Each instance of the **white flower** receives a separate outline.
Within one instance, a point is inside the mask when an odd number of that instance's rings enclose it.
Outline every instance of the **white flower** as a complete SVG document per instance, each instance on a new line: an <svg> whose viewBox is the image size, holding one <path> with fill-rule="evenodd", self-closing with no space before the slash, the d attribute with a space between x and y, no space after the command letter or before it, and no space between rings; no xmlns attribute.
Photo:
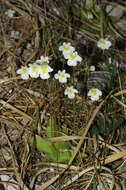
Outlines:
<svg viewBox="0 0 126 190"><path fill-rule="evenodd" d="M15 12L16 11L10 9L5 12L5 13L8 17L12 18L14 16Z"/></svg>
<svg viewBox="0 0 126 190"><path fill-rule="evenodd" d="M89 69L91 72L95 71L95 66L93 65L91 65Z"/></svg>
<svg viewBox="0 0 126 190"><path fill-rule="evenodd" d="M74 86L70 86L69 88L68 86L64 92L64 94L68 96L68 98L73 99L75 98L75 94L79 92L77 90L72 87Z"/></svg>
<svg viewBox="0 0 126 190"><path fill-rule="evenodd" d="M97 88L94 88L90 89L87 95L89 96L92 101L96 101L99 100L100 96L102 96L102 92L98 89Z"/></svg>
<svg viewBox="0 0 126 190"><path fill-rule="evenodd" d="M70 59L67 60L67 64L70 66L76 66L77 64L77 62L81 62L82 60L82 59L78 54L77 52L73 52L68 58Z"/></svg>
<svg viewBox="0 0 126 190"><path fill-rule="evenodd" d="M65 70L61 71L59 69L58 74L57 72L54 76L54 78L59 80L59 82L64 83L68 82L67 81L67 78L70 78L70 74L66 73L66 71Z"/></svg>
<svg viewBox="0 0 126 190"><path fill-rule="evenodd" d="M101 38L97 43L97 46L103 50L108 49L109 49L112 44L109 40Z"/></svg>
<svg viewBox="0 0 126 190"><path fill-rule="evenodd" d="M29 64L28 73L29 74L31 78L38 78L39 76L39 66L38 65L34 63L35 64Z"/></svg>
<svg viewBox="0 0 126 190"><path fill-rule="evenodd" d="M39 70L40 78L42 79L46 79L50 78L50 76L49 72L52 72L53 70L48 64L44 63L43 64L39 66Z"/></svg>
<svg viewBox="0 0 126 190"><path fill-rule="evenodd" d="M59 47L59 51L62 51L63 55L65 59L68 59L69 57L73 52L74 50L75 52L75 49L72 45L71 47L71 43L68 43L64 42L62 46Z"/></svg>
<svg viewBox="0 0 126 190"><path fill-rule="evenodd" d="M29 78L28 69L25 65L25 68L23 65L21 68L17 70L17 74L20 74L22 79L27 80Z"/></svg>
<svg viewBox="0 0 126 190"><path fill-rule="evenodd" d="M47 56L41 56L39 61L38 59L36 62L37 63L42 64L45 63L43 64L48 63L49 63L49 57Z"/></svg>

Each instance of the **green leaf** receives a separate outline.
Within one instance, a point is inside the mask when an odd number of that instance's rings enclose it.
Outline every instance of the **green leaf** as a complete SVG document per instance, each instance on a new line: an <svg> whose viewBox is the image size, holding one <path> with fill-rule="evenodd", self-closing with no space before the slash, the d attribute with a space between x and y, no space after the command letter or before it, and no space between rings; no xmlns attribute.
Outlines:
<svg viewBox="0 0 126 190"><path fill-rule="evenodd" d="M58 135L58 127L56 123L55 119L52 118L48 120L48 123L46 131L47 132L46 136L49 138L57 137Z"/></svg>
<svg viewBox="0 0 126 190"><path fill-rule="evenodd" d="M65 152L59 152L58 162L60 162L65 163L69 161L71 157L71 153L67 151Z"/></svg>
<svg viewBox="0 0 126 190"><path fill-rule="evenodd" d="M46 154L46 159L50 161L66 163L67 162L70 160L71 154L69 150L71 146L70 142L65 141L59 142L51 142L37 135L34 136L36 137L29 137L28 142L29 140L30 145L38 150L38 151L43 152ZM68 132L66 129L59 128L56 123L55 119L52 118L48 120L48 123L46 131L47 132L46 137L51 138L59 136L59 132L69 133Z"/></svg>
<svg viewBox="0 0 126 190"><path fill-rule="evenodd" d="M58 131L58 127L55 120L52 118L50 119L49 119L47 128L46 132L47 130L47 135L45 135L49 138L51 138L59 136L59 134L57 133L62 132L67 133L67 130L63 129L60 129L60 127ZM70 147L70 143L68 142L58 142L54 143L55 147L57 150L58 151L60 149L69 149Z"/></svg>
<svg viewBox="0 0 126 190"><path fill-rule="evenodd" d="M46 154L46 159L50 161L66 163L67 162L70 160L71 154L69 151L64 152L60 152L60 150L56 148L60 148L64 149L68 147L69 143L70 142L58 142L56 143L50 142L37 135L34 137L29 137L28 141L32 147L36 148L38 151L43 152Z"/></svg>
<svg viewBox="0 0 126 190"><path fill-rule="evenodd" d="M93 189L91 190L97 190L97 186L95 181L93 184Z"/></svg>
<svg viewBox="0 0 126 190"><path fill-rule="evenodd" d="M71 153L67 151L65 152L58 152L57 156L55 156L51 154L47 154L47 159L50 161L52 161L60 163L66 163L70 160L71 156Z"/></svg>
<svg viewBox="0 0 126 190"><path fill-rule="evenodd" d="M55 146L57 150L64 149L69 149L70 147L70 143L66 141L64 142L57 142L56 141Z"/></svg>
<svg viewBox="0 0 126 190"><path fill-rule="evenodd" d="M56 149L53 143L48 141L37 135L34 136L36 137L29 137L28 141L32 147L36 148L38 151L43 152L49 154L53 154L54 156L58 156L56 155L58 154Z"/></svg>
<svg viewBox="0 0 126 190"><path fill-rule="evenodd" d="M37 109L36 113L33 119L31 124L32 126L32 131L35 132L36 132L38 125L38 124L40 120L40 111L41 110Z"/></svg>

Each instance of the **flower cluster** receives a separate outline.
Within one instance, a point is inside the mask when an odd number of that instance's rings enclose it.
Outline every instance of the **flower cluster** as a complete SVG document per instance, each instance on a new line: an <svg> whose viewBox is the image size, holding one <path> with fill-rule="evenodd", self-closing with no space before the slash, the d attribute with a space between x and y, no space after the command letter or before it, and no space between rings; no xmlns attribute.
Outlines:
<svg viewBox="0 0 126 190"><path fill-rule="evenodd" d="M49 57L45 56L41 56L39 60L36 60L33 64L29 64L27 68L27 66L23 66L19 69L17 70L17 74L20 74L22 79L26 80L30 78L29 77L33 78L37 78L39 77L42 79L48 79L50 78L50 74L53 70L54 69L49 66ZM69 43L64 42L59 48L59 51L62 51L62 53L64 57L67 61L67 65L70 66L76 66L80 61L81 63L82 59L75 50L75 48ZM70 74L65 71L67 70L59 70L58 72L54 74L54 78L63 84L67 83L68 79L70 78ZM90 89L87 95L88 96L89 96L92 101L97 101L102 94L102 93L99 89L95 88L91 88L93 89ZM68 96L68 98L73 99L75 98L75 94L79 93L78 92L73 86L67 86L63 94ZM91 72L95 71L95 66L91 65L93 66L90 66L90 70ZM110 45L109 43L108 45Z"/></svg>
<svg viewBox="0 0 126 190"><path fill-rule="evenodd" d="M20 74L22 79L26 80L30 78L29 77L33 78L37 78L39 77L42 79L49 79L50 77L50 72L54 71L53 70L49 65L49 57L45 56L41 56L39 60L36 60L33 64L29 64L27 68L27 66L23 66L19 69L17 70L17 74ZM63 54L65 59L67 59L67 64L70 66L76 66L78 62L81 62L82 60L82 59L75 50L75 48L69 43L64 42L62 46L59 47L59 50L62 51ZM54 73L54 78L58 80L59 82L63 84L63 83L67 83L68 78L70 78L70 74L68 72L67 74L65 70L59 70L55 75ZM70 86L66 88L64 92L64 95L66 95L71 99L75 98L75 94L79 92L72 86Z"/></svg>
<svg viewBox="0 0 126 190"><path fill-rule="evenodd" d="M50 74L48 74L54 70L49 66L49 58L47 57L41 56L39 60L38 60L34 63L33 64L29 64L29 67L25 66L25 67L23 66L19 69L17 70L17 74L20 74L22 79L26 80L30 77L32 78L36 78L40 77L42 79L48 79L50 78Z"/></svg>
<svg viewBox="0 0 126 190"><path fill-rule="evenodd" d="M59 51L62 51L64 58L67 59L67 65L70 66L77 66L77 63L82 61L82 59L78 54L76 50L75 52L75 49L72 45L71 47L71 43L68 43L64 42L63 45L62 44L59 48Z"/></svg>

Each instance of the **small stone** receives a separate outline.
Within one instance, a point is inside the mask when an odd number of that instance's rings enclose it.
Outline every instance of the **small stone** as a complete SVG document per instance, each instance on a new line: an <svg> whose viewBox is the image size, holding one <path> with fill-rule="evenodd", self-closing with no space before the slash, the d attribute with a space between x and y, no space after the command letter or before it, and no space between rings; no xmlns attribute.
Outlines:
<svg viewBox="0 0 126 190"><path fill-rule="evenodd" d="M14 39L19 39L19 34L21 34L17 31L11 31L10 37Z"/></svg>
<svg viewBox="0 0 126 190"><path fill-rule="evenodd" d="M119 21L121 22L118 22L116 23L117 27L123 31L126 31L126 23Z"/></svg>
<svg viewBox="0 0 126 190"><path fill-rule="evenodd" d="M108 5L106 8L106 12L109 13L109 16L120 18L123 14L124 13L122 8L118 7L119 6L113 7L112 5Z"/></svg>

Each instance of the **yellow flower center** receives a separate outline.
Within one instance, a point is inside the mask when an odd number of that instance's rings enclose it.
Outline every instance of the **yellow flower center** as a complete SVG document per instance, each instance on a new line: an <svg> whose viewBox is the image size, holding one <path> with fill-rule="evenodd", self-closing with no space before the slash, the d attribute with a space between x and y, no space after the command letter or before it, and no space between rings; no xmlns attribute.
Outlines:
<svg viewBox="0 0 126 190"><path fill-rule="evenodd" d="M47 73L47 66L45 65L46 66L42 66L41 70L43 73Z"/></svg>
<svg viewBox="0 0 126 190"><path fill-rule="evenodd" d="M95 96L97 95L97 93L96 89L92 89L91 92L92 95Z"/></svg>
<svg viewBox="0 0 126 190"><path fill-rule="evenodd" d="M73 94L73 93L72 89L69 89L68 92L68 94Z"/></svg>
<svg viewBox="0 0 126 190"><path fill-rule="evenodd" d="M76 55L71 55L70 60L74 61L72 60L76 59Z"/></svg>
<svg viewBox="0 0 126 190"><path fill-rule="evenodd" d="M101 46L106 46L106 41L104 40L102 40L101 44L103 45Z"/></svg>
<svg viewBox="0 0 126 190"><path fill-rule="evenodd" d="M64 47L64 51L69 51L69 47Z"/></svg>
<svg viewBox="0 0 126 190"><path fill-rule="evenodd" d="M66 75L62 74L58 77L61 79L65 78L65 76Z"/></svg>
<svg viewBox="0 0 126 190"><path fill-rule="evenodd" d="M37 72L37 70L36 66L32 66L32 72Z"/></svg>
<svg viewBox="0 0 126 190"><path fill-rule="evenodd" d="M24 68L22 70L22 75L23 75L27 74L27 70L28 69Z"/></svg>

